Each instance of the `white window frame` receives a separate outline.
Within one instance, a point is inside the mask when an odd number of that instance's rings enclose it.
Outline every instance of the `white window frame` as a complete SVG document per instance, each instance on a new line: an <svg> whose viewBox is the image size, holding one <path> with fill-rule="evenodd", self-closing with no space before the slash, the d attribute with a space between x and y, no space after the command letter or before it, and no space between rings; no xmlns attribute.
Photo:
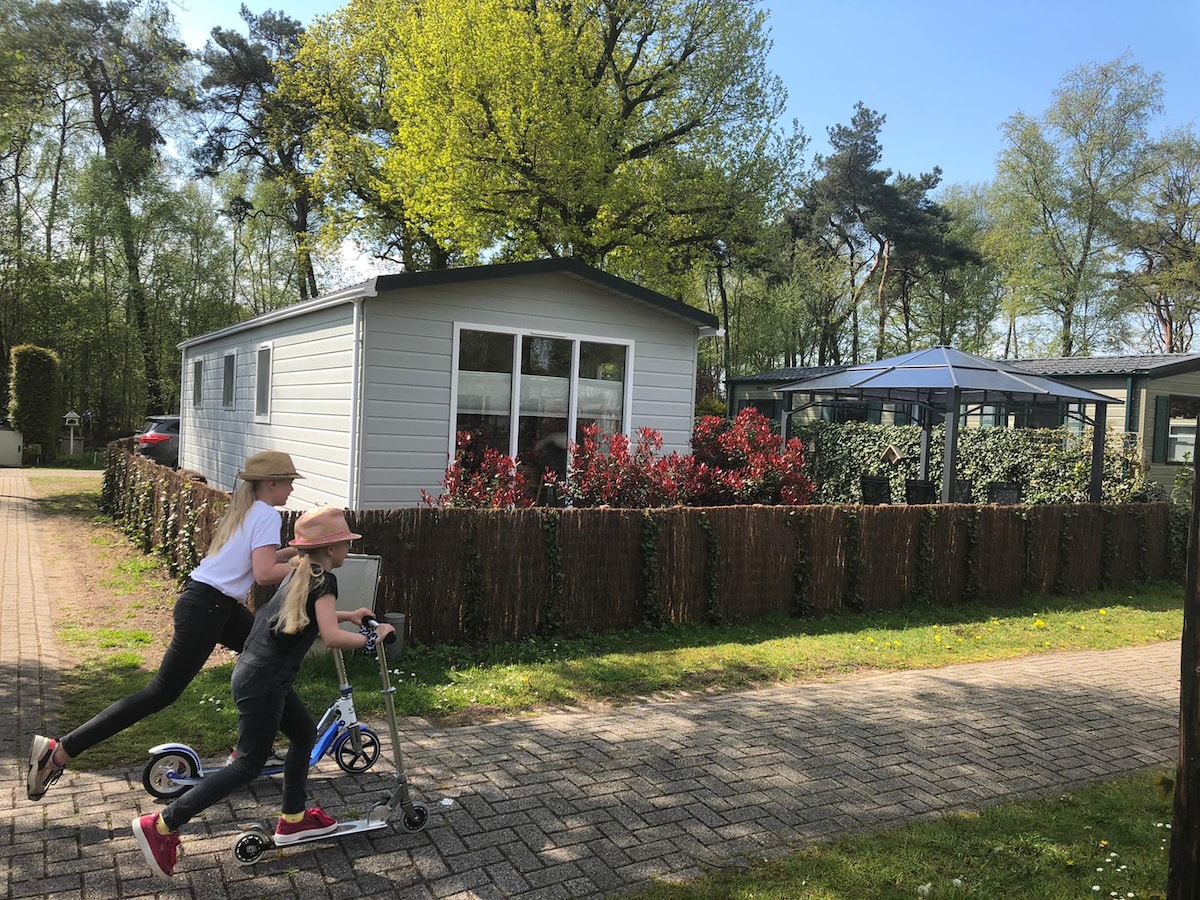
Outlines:
<svg viewBox="0 0 1200 900"><path fill-rule="evenodd" d="M235 350L224 353L222 359L222 408L231 409L236 408L237 359L237 354ZM234 360L230 366L229 359Z"/></svg>
<svg viewBox="0 0 1200 900"><path fill-rule="evenodd" d="M273 350L273 342L268 341L259 344L255 350L255 380L254 411L255 421L269 423L271 414L272 402L273 374L274 357ZM261 381L263 377L262 366L262 355L265 350L267 362L265 407Z"/></svg>
<svg viewBox="0 0 1200 900"><path fill-rule="evenodd" d="M193 408L201 408L203 403L203 357L193 360L192 375L192 404Z"/></svg>
<svg viewBox="0 0 1200 900"><path fill-rule="evenodd" d="M568 434L575 434L578 405L580 343L585 342L622 346L626 348L625 375L622 385L622 432L627 438L632 436L631 424L635 341L627 339L578 333L561 333L534 329L455 321L453 328L451 379L451 393L449 415L448 455L452 459L456 449L456 428L458 416L458 385L461 332L465 330L510 335L520 338L535 337L568 340L573 341L568 416ZM509 444L507 455L516 458L519 429L521 386L521 340L513 340L513 351Z"/></svg>

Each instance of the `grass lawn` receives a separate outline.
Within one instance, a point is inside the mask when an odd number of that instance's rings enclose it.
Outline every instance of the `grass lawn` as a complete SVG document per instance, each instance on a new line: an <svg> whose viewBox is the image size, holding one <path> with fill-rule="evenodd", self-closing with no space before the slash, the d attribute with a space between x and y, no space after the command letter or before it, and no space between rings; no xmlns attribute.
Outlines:
<svg viewBox="0 0 1200 900"><path fill-rule="evenodd" d="M1067 900L1071 898L1164 898L1171 831L1171 803L1162 773L1145 773L1042 800L1009 803L968 814L958 814L810 846L774 860L759 860L712 871L707 877L682 885L663 884L629 896L638 900L889 900L964 900L968 898L1028 900Z"/></svg>

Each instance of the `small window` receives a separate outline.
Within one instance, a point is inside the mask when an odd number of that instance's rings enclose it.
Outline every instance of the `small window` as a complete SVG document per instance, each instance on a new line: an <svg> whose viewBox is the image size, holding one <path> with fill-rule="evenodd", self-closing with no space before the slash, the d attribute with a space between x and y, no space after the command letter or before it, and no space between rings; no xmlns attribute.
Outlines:
<svg viewBox="0 0 1200 900"><path fill-rule="evenodd" d="M202 403L203 369L203 359L196 359L193 364L192 392L193 404L195 408L201 407Z"/></svg>
<svg viewBox="0 0 1200 900"><path fill-rule="evenodd" d="M271 366L272 346L268 344L259 347L257 352L256 371L256 388L255 415L259 418L265 418L269 416L271 391Z"/></svg>
<svg viewBox="0 0 1200 900"><path fill-rule="evenodd" d="M231 353L224 357L222 405L227 408L233 408L235 400L235 378L236 356Z"/></svg>
<svg viewBox="0 0 1200 900"><path fill-rule="evenodd" d="M1200 420L1200 397L1173 395L1159 395L1155 402L1155 428L1153 438L1153 461L1177 464L1189 463L1193 460L1196 450L1197 425Z"/></svg>

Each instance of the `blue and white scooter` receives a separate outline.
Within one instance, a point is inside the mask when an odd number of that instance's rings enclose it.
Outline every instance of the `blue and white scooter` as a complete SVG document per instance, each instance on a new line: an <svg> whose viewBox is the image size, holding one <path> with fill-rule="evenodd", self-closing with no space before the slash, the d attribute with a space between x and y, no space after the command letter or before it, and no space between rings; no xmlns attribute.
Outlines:
<svg viewBox="0 0 1200 900"><path fill-rule="evenodd" d="M336 831L292 841L288 846L315 841L331 839L388 827L392 812L398 809L402 811L400 823L406 832L417 832L425 829L428 819L428 810L424 804L411 798L407 777L404 770L396 719L394 699L395 688L391 686L384 644L395 642L396 636L392 634L377 644L376 651L380 669L381 689L384 699L390 734L397 786L390 795L372 805L364 818L339 822ZM257 822L243 830L235 840L232 847L233 858L239 865L249 866L258 862L265 852L275 846L272 832ZM368 620L367 624L377 628L379 622Z"/></svg>
<svg viewBox="0 0 1200 900"><path fill-rule="evenodd" d="M353 689L348 682L343 656L340 651L332 650L341 693L326 711L317 726L318 737L310 756L310 768L327 755L332 757L343 771L353 774L369 771L379 757L381 746L377 733L358 722L353 702ZM153 797L162 800L171 800L198 784L212 771L206 772L197 752L188 745L180 743L163 743L150 749L150 759L143 772L142 784ZM264 767L259 777L282 774L283 765Z"/></svg>

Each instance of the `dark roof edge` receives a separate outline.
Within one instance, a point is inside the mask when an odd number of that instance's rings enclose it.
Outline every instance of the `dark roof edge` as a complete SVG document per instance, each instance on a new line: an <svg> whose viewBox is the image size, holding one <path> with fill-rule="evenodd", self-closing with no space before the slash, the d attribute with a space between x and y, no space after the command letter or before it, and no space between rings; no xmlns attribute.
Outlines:
<svg viewBox="0 0 1200 900"><path fill-rule="evenodd" d="M1126 370L1097 368L1082 372L1050 367L1047 364L1057 361L1091 360L1099 362L1110 360L1131 360L1143 358L1146 354L1135 354L1098 357L1073 357L1021 359L1003 360L1021 368L1021 363L1037 363L1042 371L1033 374L1039 374L1045 377L1099 377L1142 376L1163 377L1200 369L1200 354L1183 354L1181 359L1157 363Z"/></svg>
<svg viewBox="0 0 1200 900"><path fill-rule="evenodd" d="M394 290L412 287L449 285L483 280L559 273L573 275L626 295L677 316L694 321L697 325L715 329L719 327L719 320L716 316L588 265L570 257L454 268L377 276L376 291Z"/></svg>

